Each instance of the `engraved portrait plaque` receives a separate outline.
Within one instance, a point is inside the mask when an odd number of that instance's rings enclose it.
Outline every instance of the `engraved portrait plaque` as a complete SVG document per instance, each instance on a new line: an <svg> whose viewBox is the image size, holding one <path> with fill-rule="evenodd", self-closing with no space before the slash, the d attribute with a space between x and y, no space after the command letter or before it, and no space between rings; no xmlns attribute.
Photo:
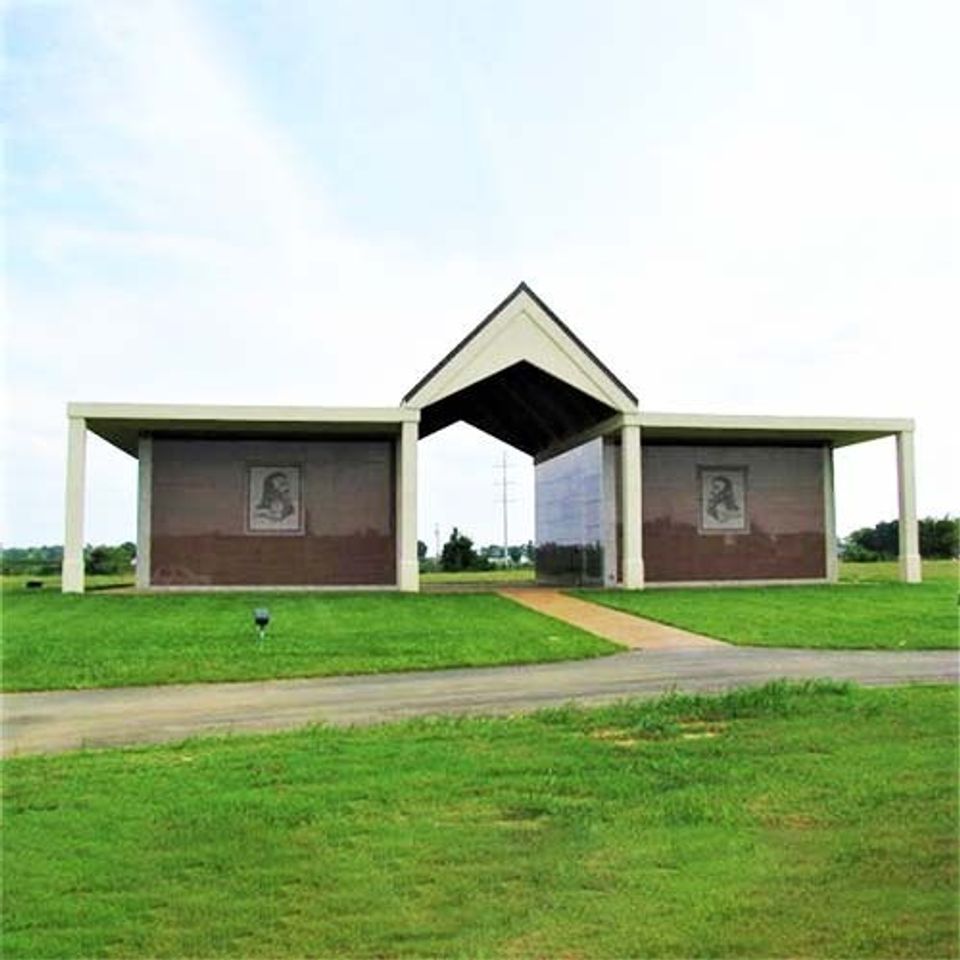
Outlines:
<svg viewBox="0 0 960 960"><path fill-rule="evenodd" d="M701 533L720 532L747 532L749 528L746 502L747 492L747 471L745 467L699 467L698 472L699 476L700 506L699 527Z"/></svg>
<svg viewBox="0 0 960 960"><path fill-rule="evenodd" d="M299 534L304 532L302 493L302 470L301 465L248 465L247 486L247 532L259 534L271 533Z"/></svg>

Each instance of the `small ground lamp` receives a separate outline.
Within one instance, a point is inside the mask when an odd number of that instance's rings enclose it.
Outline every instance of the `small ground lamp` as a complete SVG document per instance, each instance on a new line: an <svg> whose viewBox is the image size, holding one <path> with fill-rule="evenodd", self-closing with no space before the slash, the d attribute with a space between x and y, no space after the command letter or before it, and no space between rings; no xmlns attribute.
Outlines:
<svg viewBox="0 0 960 960"><path fill-rule="evenodd" d="M253 612L254 622L258 632L258 639L262 642L265 638L266 628L270 621L270 612L265 608L256 608Z"/></svg>

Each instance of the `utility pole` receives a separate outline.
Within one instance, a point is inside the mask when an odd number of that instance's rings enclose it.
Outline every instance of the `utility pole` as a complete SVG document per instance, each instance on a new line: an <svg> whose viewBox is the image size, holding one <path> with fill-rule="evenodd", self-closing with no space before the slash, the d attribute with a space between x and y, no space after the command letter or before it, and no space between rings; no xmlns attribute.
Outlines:
<svg viewBox="0 0 960 960"><path fill-rule="evenodd" d="M508 488L515 483L508 479L508 471L512 466L508 464L506 451L503 451L501 461L496 467L500 473L500 477L495 483L500 489L501 493L500 500L502 511L503 563L505 567L509 561L508 549L509 545L508 532L508 504L515 501L508 497Z"/></svg>

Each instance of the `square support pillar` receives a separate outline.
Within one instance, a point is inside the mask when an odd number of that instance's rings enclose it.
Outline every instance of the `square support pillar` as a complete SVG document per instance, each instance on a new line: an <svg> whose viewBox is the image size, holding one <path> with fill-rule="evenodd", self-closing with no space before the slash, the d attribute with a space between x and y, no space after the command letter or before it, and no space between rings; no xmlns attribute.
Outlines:
<svg viewBox="0 0 960 960"><path fill-rule="evenodd" d="M397 586L401 591L414 592L419 591L419 564L417 552L417 457L418 423L405 420L401 425L401 432L397 442L396 471L396 550Z"/></svg>
<svg viewBox="0 0 960 960"><path fill-rule="evenodd" d="M900 580L909 583L918 583L922 581L922 572L916 511L914 454L914 435L912 429L899 432L897 438L898 495L899 505L899 564Z"/></svg>
<svg viewBox="0 0 960 960"><path fill-rule="evenodd" d="M621 427L622 539L622 587L629 589L642 589L644 585L644 571L642 533L642 476L641 431L640 425L628 425Z"/></svg>
<svg viewBox="0 0 960 960"><path fill-rule="evenodd" d="M70 416L68 420L68 440L66 474L65 522L64 549L62 567L62 593L83 593L85 588L84 563L84 523L86 455L86 422L84 418Z"/></svg>
<svg viewBox="0 0 960 960"><path fill-rule="evenodd" d="M839 578L838 573L838 560L836 526L833 449L830 444L826 444L823 449L824 522L825 556L825 577L830 582L837 582Z"/></svg>
<svg viewBox="0 0 960 960"><path fill-rule="evenodd" d="M137 589L146 589L150 587L151 573L151 542L153 453L152 436L142 434L139 439L138 460L138 503L137 526L136 583Z"/></svg>

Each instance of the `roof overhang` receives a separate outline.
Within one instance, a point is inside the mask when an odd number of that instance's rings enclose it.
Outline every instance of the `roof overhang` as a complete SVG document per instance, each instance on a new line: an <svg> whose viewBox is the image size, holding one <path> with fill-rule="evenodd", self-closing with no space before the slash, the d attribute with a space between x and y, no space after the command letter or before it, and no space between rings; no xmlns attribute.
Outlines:
<svg viewBox="0 0 960 960"><path fill-rule="evenodd" d="M645 444L665 444L747 446L825 446L837 448L884 438L914 430L915 426L913 419L889 418L807 417L638 412L633 414L618 414L593 427L539 452L536 457L537 462L541 462L598 437L617 435L623 426L639 426Z"/></svg>
<svg viewBox="0 0 960 960"><path fill-rule="evenodd" d="M214 439L243 438L293 439L326 436L384 436L398 433L402 423L419 421L419 411L408 408L245 406L157 405L95 403L70 403L67 410L69 418L83 419L91 432L132 456L137 457L140 436L173 436Z"/></svg>
<svg viewBox="0 0 960 960"><path fill-rule="evenodd" d="M914 420L886 418L806 417L697 414L642 412L636 418L646 440L656 441L747 443L787 443L820 444L838 447L879 439L914 429Z"/></svg>

